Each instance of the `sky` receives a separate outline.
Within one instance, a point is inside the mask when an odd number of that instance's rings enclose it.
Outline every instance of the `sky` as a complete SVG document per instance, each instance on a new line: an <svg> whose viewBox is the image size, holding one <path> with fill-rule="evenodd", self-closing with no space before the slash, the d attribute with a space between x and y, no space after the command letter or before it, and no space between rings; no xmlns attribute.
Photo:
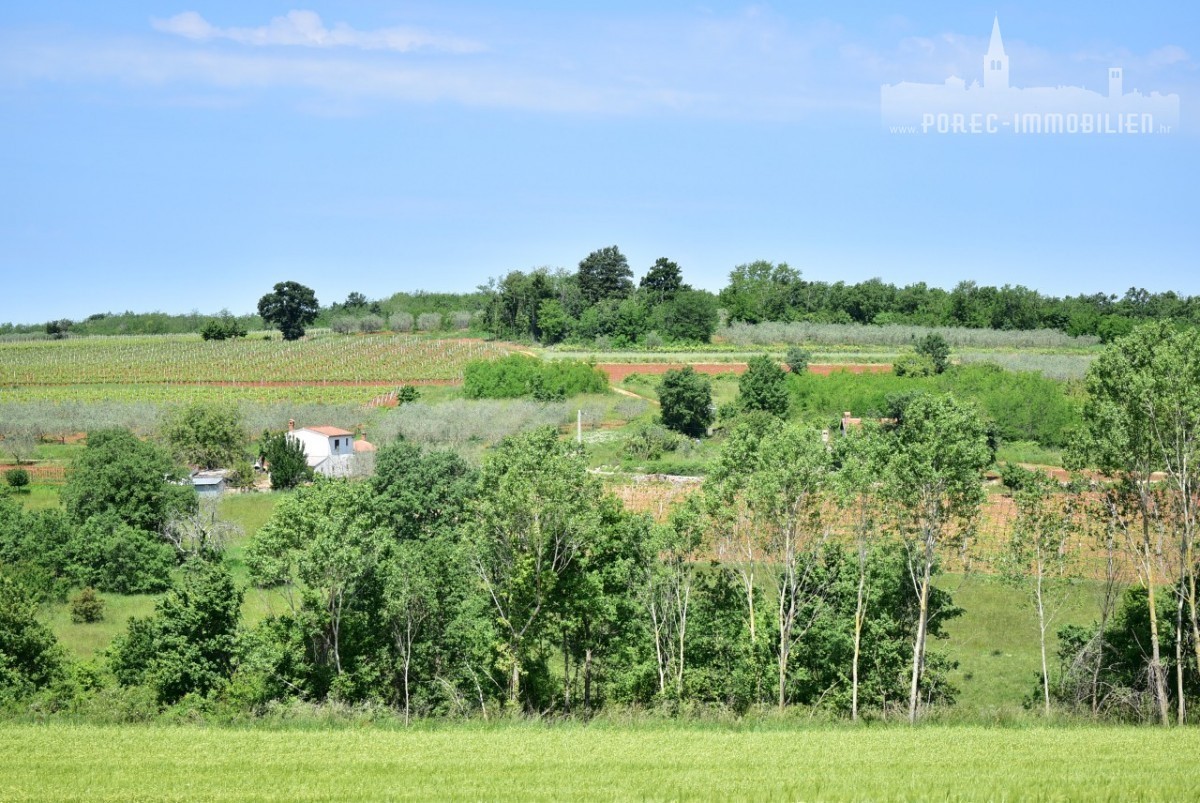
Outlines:
<svg viewBox="0 0 1200 803"><path fill-rule="evenodd" d="M0 27L0 321L29 323L108 311L249 312L276 281L299 280L327 304L356 291L378 299L399 291L467 291L513 269L574 268L591 250L616 244L639 277L661 256L677 261L691 285L718 290L735 266L760 259L787 263L811 280L1016 284L1053 294L1122 293L1131 286L1200 295L1200 5L1175 2L1119 7L1080 2L843 3L509 2L342 0L338 3L189 0L171 2L6 2ZM1126 92L1177 94L1181 113L1170 134L978 135L892 132L881 121L881 84L981 80L993 21L998 15L1013 87L1079 86L1106 92L1108 68L1122 67Z"/></svg>

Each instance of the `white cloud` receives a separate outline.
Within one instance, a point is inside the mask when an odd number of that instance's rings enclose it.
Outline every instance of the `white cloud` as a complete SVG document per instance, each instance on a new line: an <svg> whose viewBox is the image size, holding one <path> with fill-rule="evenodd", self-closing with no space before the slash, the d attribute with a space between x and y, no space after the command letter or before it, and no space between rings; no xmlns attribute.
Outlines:
<svg viewBox="0 0 1200 803"><path fill-rule="evenodd" d="M415 28L394 27L362 31L341 21L328 28L316 12L304 10L293 10L282 16L273 18L267 25L253 28L220 28L213 25L196 12L186 11L166 19L152 19L151 24L156 30L198 41L222 39L253 46L296 46L318 48L347 48L404 52L431 51L462 53L478 52L484 49L479 43L461 38L435 35Z"/></svg>

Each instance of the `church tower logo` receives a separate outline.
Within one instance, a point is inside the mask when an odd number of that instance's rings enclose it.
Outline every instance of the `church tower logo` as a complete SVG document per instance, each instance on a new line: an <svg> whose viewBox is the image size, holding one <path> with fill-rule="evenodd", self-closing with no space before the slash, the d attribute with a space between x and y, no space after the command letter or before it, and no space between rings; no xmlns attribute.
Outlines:
<svg viewBox="0 0 1200 803"><path fill-rule="evenodd" d="M994 21L988 48L982 59L982 85L977 78L969 86L964 79L950 75L943 84L911 83L885 84L881 86L882 118L885 131L898 134L1127 135L1158 135L1174 133L1178 128L1179 98L1176 94L1125 92L1122 66L1109 67L1107 75L1107 94L1073 86L1016 88L1010 84L1010 66L997 17Z"/></svg>

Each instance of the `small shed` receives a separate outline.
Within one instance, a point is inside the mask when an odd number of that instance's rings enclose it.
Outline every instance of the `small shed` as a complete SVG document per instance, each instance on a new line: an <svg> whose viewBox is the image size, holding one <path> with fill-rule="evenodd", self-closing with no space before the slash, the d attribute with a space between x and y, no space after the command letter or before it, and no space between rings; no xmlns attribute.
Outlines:
<svg viewBox="0 0 1200 803"><path fill-rule="evenodd" d="M191 484L201 498L218 497L227 490L227 472L221 470L217 471L195 471L191 476Z"/></svg>

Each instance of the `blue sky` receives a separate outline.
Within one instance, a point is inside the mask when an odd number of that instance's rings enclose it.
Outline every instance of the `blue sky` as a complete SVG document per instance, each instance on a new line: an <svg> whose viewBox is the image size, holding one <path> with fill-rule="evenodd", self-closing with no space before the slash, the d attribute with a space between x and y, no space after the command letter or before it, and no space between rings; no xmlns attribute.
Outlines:
<svg viewBox="0 0 1200 803"><path fill-rule="evenodd" d="M916 10L879 2L785 4L576 2L205 2L41 2L7 5L0 23L0 321L30 322L109 311L250 311L277 280L303 281L327 304L357 290L375 298L400 290L466 290L515 268L574 267L590 250L617 243L640 276L661 255L677 260L692 284L718 290L733 266L758 259L787 262L811 279L856 281L876 276L892 282L1024 284L1050 293L1121 292L1133 285L1200 295L1200 192L1200 8L1172 2L1113 9L1080 2L926 3ZM994 15L999 13L1014 86L1104 86L1108 66L1123 66L1126 88L1179 95L1180 130L1167 136L979 137L889 134L880 123L880 84L979 79Z"/></svg>

